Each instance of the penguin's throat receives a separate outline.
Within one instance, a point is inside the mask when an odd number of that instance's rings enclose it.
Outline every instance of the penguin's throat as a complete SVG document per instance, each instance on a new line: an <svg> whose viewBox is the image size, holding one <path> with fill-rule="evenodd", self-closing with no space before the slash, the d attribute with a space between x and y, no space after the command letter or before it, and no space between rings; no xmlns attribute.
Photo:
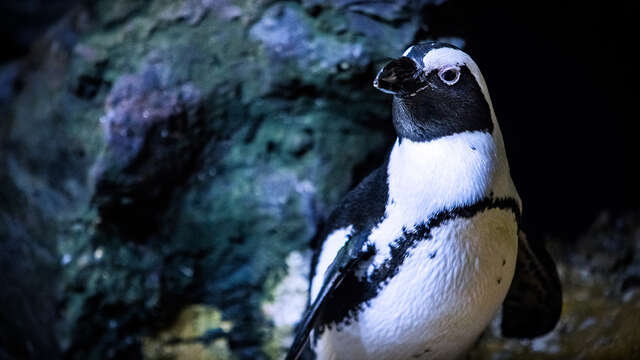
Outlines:
<svg viewBox="0 0 640 360"><path fill-rule="evenodd" d="M507 167L499 163L507 157L498 156L498 151L492 135L481 131L474 131L456 134L428 142L416 142L406 139L396 142L390 154L387 170L388 174L388 195L384 219L374 230L369 239L374 244L377 251L374 261L378 266L391 256L388 242L392 239L398 239L403 233L429 221L437 214L472 205L486 199L514 197Z"/></svg>
<svg viewBox="0 0 640 360"><path fill-rule="evenodd" d="M427 142L417 142L409 139L397 140L391 152L388 167L389 205L404 213L417 217L416 222L424 221L430 214L457 206L469 205L489 195L493 190L494 181L500 168L497 163L498 157L496 144L491 134L481 131L458 133Z"/></svg>
<svg viewBox="0 0 640 360"><path fill-rule="evenodd" d="M415 142L428 142L460 133L481 131L491 134L494 129L494 123L491 115L490 106L486 105L475 112L473 107L469 107L449 101L430 98L428 94L420 93L414 97L408 98L394 97L392 105L392 115L394 127L400 139L408 139Z"/></svg>

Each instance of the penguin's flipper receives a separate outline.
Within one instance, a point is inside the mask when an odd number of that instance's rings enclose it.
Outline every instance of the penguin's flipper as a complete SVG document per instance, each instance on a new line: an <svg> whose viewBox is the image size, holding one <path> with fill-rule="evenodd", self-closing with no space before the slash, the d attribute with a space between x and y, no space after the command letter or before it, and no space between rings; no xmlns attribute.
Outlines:
<svg viewBox="0 0 640 360"><path fill-rule="evenodd" d="M337 229L344 228L351 225L355 230L348 238L343 246L336 254L333 261L324 273L322 286L315 298L311 303L298 326L295 339L287 355L286 360L299 359L304 352L312 330L320 327L349 310L347 305L358 292L357 286L366 286L366 282L358 282L355 275L375 253L375 249L364 246L371 231L381 220L384 213L388 197L387 173L388 157L382 165L366 177L363 181L350 191L332 213L322 235L318 238L326 240L329 234ZM315 246L317 251L312 266L312 272L315 271L317 260L323 245L320 243Z"/></svg>
<svg viewBox="0 0 640 360"><path fill-rule="evenodd" d="M553 259L540 243L535 245L528 242L524 233L520 230L519 237L517 261L513 281L503 304L501 327L502 335L506 337L525 338L531 338L545 334L554 328L560 316L562 305L562 297L561 286Z"/></svg>
<svg viewBox="0 0 640 360"><path fill-rule="evenodd" d="M308 309L298 327L297 333L293 343L288 352L285 360L298 360L302 354L309 339L311 331L319 325L325 311L331 307L331 303L337 294L341 294L340 288L343 281L349 275L353 275L362 263L370 259L376 252L371 248L362 250L368 236L368 232L360 232L353 235L339 251L336 256L333 262L326 271L323 285L318 294L315 300Z"/></svg>

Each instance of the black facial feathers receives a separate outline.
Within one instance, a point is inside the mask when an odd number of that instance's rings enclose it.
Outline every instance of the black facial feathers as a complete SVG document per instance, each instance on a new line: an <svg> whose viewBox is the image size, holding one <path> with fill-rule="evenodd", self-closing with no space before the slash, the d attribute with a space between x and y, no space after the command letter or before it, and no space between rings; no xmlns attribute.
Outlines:
<svg viewBox="0 0 640 360"><path fill-rule="evenodd" d="M460 68L460 80L454 85L448 85L442 82L435 71L428 75L426 81L428 88L411 97L394 96L392 113L394 126L399 137L409 139L413 141L428 141L457 133L468 131L482 131L491 133L493 129L490 108L482 92L473 75L465 65Z"/></svg>
<svg viewBox="0 0 640 360"><path fill-rule="evenodd" d="M444 64L442 68L426 69L423 61L429 52L443 48L461 50L451 45L438 42L428 42L412 46L402 57L388 63L378 74L374 82L374 86L384 92L394 94L393 107L393 123L399 138L406 138L415 141L429 141L442 137L468 131L481 131L491 133L494 127L491 115L490 105L479 83L480 79L470 69L467 65L453 58L450 64ZM441 78L440 71L457 76Z"/></svg>

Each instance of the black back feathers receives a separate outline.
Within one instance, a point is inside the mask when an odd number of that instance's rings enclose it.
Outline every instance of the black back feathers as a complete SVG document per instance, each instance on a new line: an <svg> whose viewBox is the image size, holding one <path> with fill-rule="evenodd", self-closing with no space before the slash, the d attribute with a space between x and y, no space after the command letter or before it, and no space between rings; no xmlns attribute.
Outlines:
<svg viewBox="0 0 640 360"><path fill-rule="evenodd" d="M554 328L560 317L562 305L562 295L561 286L554 262L548 253L541 244L533 244L527 241L524 231L519 232L518 254L515 273L511 286L503 304L501 328L504 337L531 338L545 334Z"/></svg>

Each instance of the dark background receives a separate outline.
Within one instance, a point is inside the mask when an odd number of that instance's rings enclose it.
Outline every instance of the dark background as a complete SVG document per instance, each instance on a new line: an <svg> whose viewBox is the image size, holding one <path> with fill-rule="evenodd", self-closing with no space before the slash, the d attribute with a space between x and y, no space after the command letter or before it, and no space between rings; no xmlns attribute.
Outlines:
<svg viewBox="0 0 640 360"><path fill-rule="evenodd" d="M469 51L479 64L488 83L495 109L504 135L513 178L523 198L530 227L556 232L574 233L583 230L603 208L618 211L638 208L639 197L636 144L637 128L633 108L637 92L632 54L631 7L628 2L475 2L451 1L436 10L432 17L447 31L458 32L467 42Z"/></svg>

